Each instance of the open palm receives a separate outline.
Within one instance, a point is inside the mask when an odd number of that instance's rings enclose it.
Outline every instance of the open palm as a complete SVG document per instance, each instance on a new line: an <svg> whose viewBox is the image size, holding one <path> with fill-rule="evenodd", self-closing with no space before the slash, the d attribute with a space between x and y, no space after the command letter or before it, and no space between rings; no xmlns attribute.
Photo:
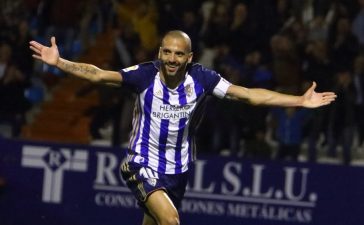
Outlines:
<svg viewBox="0 0 364 225"><path fill-rule="evenodd" d="M42 61L50 65L56 65L58 62L60 55L59 57L59 52L57 47L55 37L52 37L51 40L51 46L49 47L43 45L35 41L31 41L30 44L30 49L34 52L33 57Z"/></svg>
<svg viewBox="0 0 364 225"><path fill-rule="evenodd" d="M319 93L315 92L316 84L317 83L313 82L312 86L307 90L303 96L303 106L309 108L314 108L330 104L331 102L335 100L336 96L336 94L332 92L325 92Z"/></svg>

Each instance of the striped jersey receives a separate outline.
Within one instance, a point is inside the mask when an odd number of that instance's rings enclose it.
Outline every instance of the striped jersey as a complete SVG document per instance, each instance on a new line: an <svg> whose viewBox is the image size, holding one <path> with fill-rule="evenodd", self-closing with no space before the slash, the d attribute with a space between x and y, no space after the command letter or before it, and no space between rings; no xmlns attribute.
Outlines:
<svg viewBox="0 0 364 225"><path fill-rule="evenodd" d="M214 71L206 68L199 64L192 64L187 66L187 70L185 78L177 88L171 89L166 86L161 79L159 71L160 65L160 61L153 61L122 69L120 72L123 78L123 84L131 88L137 95L134 111L131 136L128 149L128 160L151 168L159 173L168 174L177 174L182 173L188 170L189 163L195 159L195 153L194 130L201 119L204 99L208 95L214 95L220 98L224 97L228 88L231 84Z"/></svg>

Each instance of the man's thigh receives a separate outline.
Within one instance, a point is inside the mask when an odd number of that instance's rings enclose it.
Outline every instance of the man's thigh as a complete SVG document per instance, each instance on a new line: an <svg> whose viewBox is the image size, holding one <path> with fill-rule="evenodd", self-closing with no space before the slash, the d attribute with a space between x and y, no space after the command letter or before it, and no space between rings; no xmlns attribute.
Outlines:
<svg viewBox="0 0 364 225"><path fill-rule="evenodd" d="M154 218L157 223L160 224L174 224L170 222L173 221L177 224L179 224L179 216L177 210L172 201L169 197L164 190L157 190L149 195L148 199L145 203L145 205L148 210L148 214L150 214L152 218Z"/></svg>
<svg viewBox="0 0 364 225"><path fill-rule="evenodd" d="M124 162L121 167L121 174L127 185L137 199L139 205L143 208L147 214L149 210L145 204L152 194L154 198L161 199L166 202L171 201L173 206L176 208L178 208L184 195L187 183L187 179L188 177L187 173L181 174L170 175L166 174L161 174L154 171L147 167L142 167L141 165L131 162ZM169 197L166 200L164 196Z"/></svg>

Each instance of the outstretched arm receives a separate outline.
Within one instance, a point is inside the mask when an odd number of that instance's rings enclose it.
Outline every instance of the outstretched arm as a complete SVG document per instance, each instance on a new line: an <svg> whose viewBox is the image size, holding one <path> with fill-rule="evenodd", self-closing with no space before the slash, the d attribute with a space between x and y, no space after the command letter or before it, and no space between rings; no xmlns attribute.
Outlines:
<svg viewBox="0 0 364 225"><path fill-rule="evenodd" d="M255 105L269 105L273 106L294 107L299 107L314 108L330 104L336 98L336 94L332 92L325 92L319 93L315 92L316 84L314 81L312 85L302 96L289 95L276 92L265 89L251 88L251 89L235 85L229 86L227 93L227 98L235 100L245 101L246 102Z"/></svg>
<svg viewBox="0 0 364 225"><path fill-rule="evenodd" d="M45 46L35 41L30 41L30 49L34 51L33 57L42 61L50 65L55 66L65 72L72 74L76 76L93 82L97 82L102 83L119 86L121 84L122 78L121 73L114 71L103 70L95 66L90 64L74 62L61 58L57 47L55 37L51 37L51 47Z"/></svg>

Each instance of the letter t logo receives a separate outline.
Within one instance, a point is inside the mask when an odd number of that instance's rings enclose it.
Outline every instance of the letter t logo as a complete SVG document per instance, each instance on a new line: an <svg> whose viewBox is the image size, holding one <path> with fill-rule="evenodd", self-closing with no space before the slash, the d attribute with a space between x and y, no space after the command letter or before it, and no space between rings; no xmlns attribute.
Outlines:
<svg viewBox="0 0 364 225"><path fill-rule="evenodd" d="M26 167L37 168L42 168L44 171L43 186L43 190L42 201L50 203L60 203L62 198L63 175L64 171L87 171L87 166L88 154L86 151L78 150L74 151L72 156L70 149L60 149L60 151L56 151L49 148L51 147L35 146L24 146L22 153L22 166Z"/></svg>

